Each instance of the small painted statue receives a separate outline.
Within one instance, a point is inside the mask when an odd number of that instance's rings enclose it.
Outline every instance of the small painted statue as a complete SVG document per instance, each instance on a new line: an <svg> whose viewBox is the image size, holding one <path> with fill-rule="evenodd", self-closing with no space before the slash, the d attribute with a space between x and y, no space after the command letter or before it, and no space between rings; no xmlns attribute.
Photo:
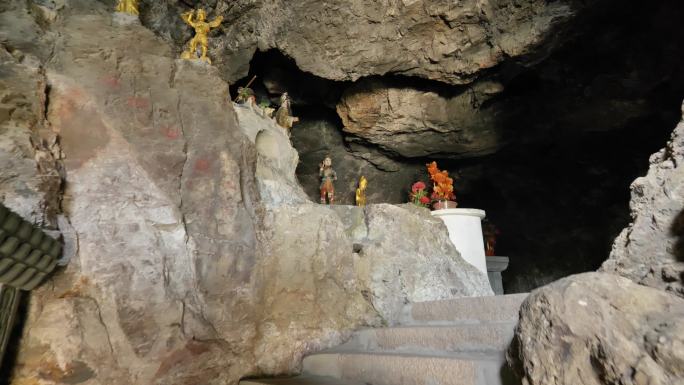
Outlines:
<svg viewBox="0 0 684 385"><path fill-rule="evenodd" d="M321 179L320 190L321 204L334 204L334 186L333 182L337 180L337 176L335 172L332 167L332 160L328 155L319 166L319 175Z"/></svg>
<svg viewBox="0 0 684 385"><path fill-rule="evenodd" d="M485 240L485 256L495 256L496 252L495 250L497 241L497 237L500 233L499 229L492 223L486 220L483 224L483 233Z"/></svg>
<svg viewBox="0 0 684 385"><path fill-rule="evenodd" d="M359 186L356 191L356 205L362 207L366 205L366 196L367 180L365 176L361 176L359 183Z"/></svg>
<svg viewBox="0 0 684 385"><path fill-rule="evenodd" d="M256 97L254 92L251 88L245 87L238 87L237 96L234 102L241 104L247 104L256 105Z"/></svg>
<svg viewBox="0 0 684 385"><path fill-rule="evenodd" d="M182 53L181 59L197 59L197 47L200 46L202 52L199 59L208 63L211 64L211 59L207 56L208 46L208 33L213 29L218 27L224 18L220 15L210 22L206 22L206 12L202 9L197 9L196 14L196 20L192 20L195 15L194 11L185 12L181 15L182 19L195 30L195 35L190 41L188 49Z"/></svg>
<svg viewBox="0 0 684 385"><path fill-rule="evenodd" d="M138 7L138 0L119 0L116 9L117 12L126 13L133 15L137 15L139 14Z"/></svg>
<svg viewBox="0 0 684 385"><path fill-rule="evenodd" d="M286 129L289 136L291 131L293 124L299 121L298 117L292 117L291 102L287 91L281 95L280 101L281 103L276 113L276 122L282 127Z"/></svg>

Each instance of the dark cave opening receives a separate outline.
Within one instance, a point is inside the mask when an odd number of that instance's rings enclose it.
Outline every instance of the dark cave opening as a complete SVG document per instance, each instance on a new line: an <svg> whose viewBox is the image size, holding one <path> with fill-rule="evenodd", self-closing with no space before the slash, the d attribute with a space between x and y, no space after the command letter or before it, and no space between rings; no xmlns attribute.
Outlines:
<svg viewBox="0 0 684 385"><path fill-rule="evenodd" d="M251 62L249 76L234 85L232 92L256 75L255 90L259 100L269 100L274 106L280 93L286 91L292 96L294 113L302 121L292 129L292 142L301 155L297 176L312 200L316 201L318 186L317 166L324 156L331 155L340 178L338 185L339 203L352 204L358 178L364 174L369 180L369 203L405 203L412 181L427 180L424 164L434 159L455 177L455 187L460 207L480 207L501 231L496 254L510 256L510 267L504 274L504 286L507 293L527 291L568 275L597 269L608 256L613 241L621 229L629 224L629 184L647 170L649 156L664 146L679 117L684 87L684 72L678 64L684 43L677 25L684 12L684 5L668 0L658 6L630 3L617 8L605 7L591 16L570 42L533 67L523 67L513 63L504 64L491 76L505 85L504 92L480 106L483 110L493 105L506 111L507 119L499 124L506 144L494 154L461 159L441 155L413 158L403 157L343 131L343 124L335 109L343 93L355 83L330 81L299 70L295 62L275 50L256 53ZM467 88L414 78L384 76L378 78L388 83L449 96L467 92ZM639 23L652 25L651 29L633 28Z"/></svg>

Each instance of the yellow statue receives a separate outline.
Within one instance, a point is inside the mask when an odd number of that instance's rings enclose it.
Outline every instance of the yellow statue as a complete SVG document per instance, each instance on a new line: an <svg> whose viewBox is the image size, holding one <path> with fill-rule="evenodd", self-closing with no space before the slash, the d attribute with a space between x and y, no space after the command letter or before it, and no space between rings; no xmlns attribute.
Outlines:
<svg viewBox="0 0 684 385"><path fill-rule="evenodd" d="M117 12L128 13L128 14L137 15L139 14L138 7L138 0L119 0L116 9Z"/></svg>
<svg viewBox="0 0 684 385"><path fill-rule="evenodd" d="M198 9L196 12L197 21L193 21L194 11L190 11L186 12L181 15L182 19L195 30L195 35L189 44L188 50L183 52L182 59L193 59L197 58L196 50L198 45L200 45L202 52L199 59L208 63L211 64L211 59L207 56L208 46L207 36L211 29L218 27L221 23L223 19L223 16L218 16L211 22L206 22L206 12L202 9Z"/></svg>
<svg viewBox="0 0 684 385"><path fill-rule="evenodd" d="M365 206L366 204L366 196L367 180L365 176L361 176L359 183L359 188L357 188L356 193L356 205L359 206Z"/></svg>

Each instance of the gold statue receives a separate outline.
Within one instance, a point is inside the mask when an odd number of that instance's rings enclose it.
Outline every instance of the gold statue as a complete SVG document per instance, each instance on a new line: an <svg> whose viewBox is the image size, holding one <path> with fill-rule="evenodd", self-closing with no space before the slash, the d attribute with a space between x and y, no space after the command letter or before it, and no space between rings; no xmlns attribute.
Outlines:
<svg viewBox="0 0 684 385"><path fill-rule="evenodd" d="M208 63L211 64L211 59L207 56L208 46L207 36L211 29L216 28L220 25L223 19L223 16L218 16L211 22L206 22L206 12L202 9L198 9L196 12L196 21L192 20L195 13L194 11L190 11L186 12L181 15L182 19L195 30L195 35L189 44L188 50L183 52L181 56L182 59L197 59L197 46L200 45L202 52L199 59Z"/></svg>
<svg viewBox="0 0 684 385"><path fill-rule="evenodd" d="M356 191L356 205L361 207L366 205L366 196L367 180L365 176L361 176L359 183L359 186Z"/></svg>
<svg viewBox="0 0 684 385"><path fill-rule="evenodd" d="M117 13L118 12L126 13L134 15L139 15L138 6L138 0L119 0L116 9Z"/></svg>
<svg viewBox="0 0 684 385"><path fill-rule="evenodd" d="M299 117L292 117L291 101L287 92L286 92L281 95L280 102L281 102L280 106L276 112L276 120L277 124L286 129L289 136L294 123L299 122Z"/></svg>

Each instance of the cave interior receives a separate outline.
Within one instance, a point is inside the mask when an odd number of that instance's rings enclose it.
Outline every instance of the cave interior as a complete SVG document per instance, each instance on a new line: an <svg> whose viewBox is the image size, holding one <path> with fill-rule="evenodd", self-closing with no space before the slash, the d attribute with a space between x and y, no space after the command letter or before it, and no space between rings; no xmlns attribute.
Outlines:
<svg viewBox="0 0 684 385"><path fill-rule="evenodd" d="M234 84L231 94L256 76L252 85L259 103L268 103L277 108L279 95L286 90L292 98L293 114L302 120L292 130L292 142L301 157L296 176L313 201L318 201L318 165L325 155L331 155L338 175L337 199L340 204L353 204L355 187L361 174L369 178L368 203L406 203L412 182L428 180L424 165L434 160L453 177L459 207L483 209L500 232L496 246L497 254L510 257L509 268L502 274L506 293L526 292L568 275L596 270L607 257L616 236L630 221L629 213L630 183L646 173L649 156L663 147L680 116L684 71L680 64L684 43L679 23L684 16L684 3L668 0L655 6L634 1L613 3L592 12L561 48L532 64L507 62L493 69L485 76L503 84L504 91L483 102L472 100L475 112L500 117L494 125L499 140L495 150L480 154L438 153L408 157L345 131L336 107L347 90L360 81L379 81L392 86L433 93L449 98L471 92L471 88L412 77L387 75L351 82L328 80L300 70L295 61L276 50L256 51L250 63L249 75Z"/></svg>

